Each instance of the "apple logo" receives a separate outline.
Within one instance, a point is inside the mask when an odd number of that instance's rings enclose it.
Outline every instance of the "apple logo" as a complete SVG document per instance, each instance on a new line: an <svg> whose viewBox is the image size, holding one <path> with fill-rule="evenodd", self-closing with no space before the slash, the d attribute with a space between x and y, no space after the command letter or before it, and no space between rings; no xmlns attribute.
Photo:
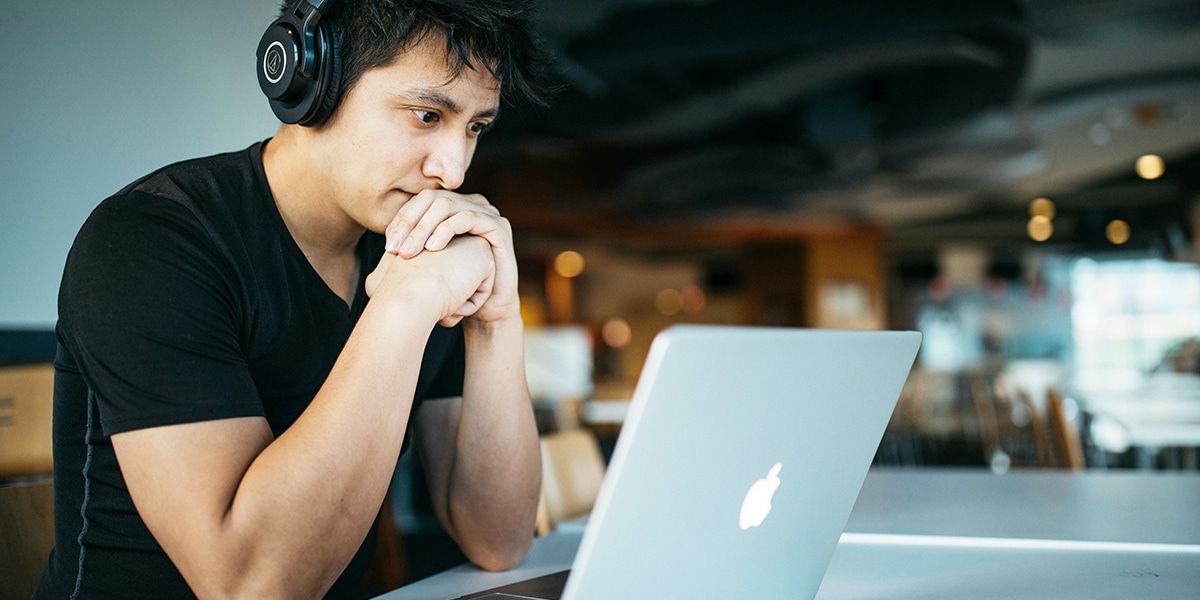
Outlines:
<svg viewBox="0 0 1200 600"><path fill-rule="evenodd" d="M771 501L773 496L780 484L779 473L782 467L782 462L777 462L769 471L766 477L756 481L747 492L742 503L739 519L739 526L743 530L759 526L765 519L772 508Z"/></svg>

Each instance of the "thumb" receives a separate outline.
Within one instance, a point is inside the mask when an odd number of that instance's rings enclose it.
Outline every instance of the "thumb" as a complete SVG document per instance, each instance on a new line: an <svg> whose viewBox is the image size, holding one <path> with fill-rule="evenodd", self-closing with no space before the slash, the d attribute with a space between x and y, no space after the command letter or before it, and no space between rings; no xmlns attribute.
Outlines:
<svg viewBox="0 0 1200 600"><path fill-rule="evenodd" d="M365 291L368 297L373 297L384 277L393 263L397 259L396 255L386 252L384 252L375 268L368 276L365 281Z"/></svg>

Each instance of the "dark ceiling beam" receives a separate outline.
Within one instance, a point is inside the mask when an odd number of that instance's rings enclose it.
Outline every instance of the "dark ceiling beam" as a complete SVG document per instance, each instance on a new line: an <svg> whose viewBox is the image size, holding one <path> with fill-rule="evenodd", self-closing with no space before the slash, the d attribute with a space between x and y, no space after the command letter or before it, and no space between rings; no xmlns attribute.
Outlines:
<svg viewBox="0 0 1200 600"><path fill-rule="evenodd" d="M940 39L896 40L833 50L784 62L748 75L725 86L703 90L680 102L662 109L631 125L618 124L583 134L599 143L617 145L651 143L692 138L713 130L728 127L752 115L777 113L805 98L825 90L882 73L950 65L977 67L999 71L1006 66L1006 57L995 49L958 36L946 36Z"/></svg>

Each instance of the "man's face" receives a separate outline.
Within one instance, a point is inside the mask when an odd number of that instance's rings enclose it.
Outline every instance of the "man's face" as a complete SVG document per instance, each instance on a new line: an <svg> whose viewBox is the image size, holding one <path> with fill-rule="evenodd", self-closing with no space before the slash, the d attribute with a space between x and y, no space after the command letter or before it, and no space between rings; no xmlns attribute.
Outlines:
<svg viewBox="0 0 1200 600"><path fill-rule="evenodd" d="M433 35L389 65L365 71L358 82L342 100L332 121L318 132L317 158L326 171L336 203L349 219L370 230L381 233L405 202L419 192L429 188L456 189L462 182L473 155L479 136L495 118L499 107L498 82L482 67L464 69L460 76L451 80L443 46L435 42L440 36Z"/></svg>

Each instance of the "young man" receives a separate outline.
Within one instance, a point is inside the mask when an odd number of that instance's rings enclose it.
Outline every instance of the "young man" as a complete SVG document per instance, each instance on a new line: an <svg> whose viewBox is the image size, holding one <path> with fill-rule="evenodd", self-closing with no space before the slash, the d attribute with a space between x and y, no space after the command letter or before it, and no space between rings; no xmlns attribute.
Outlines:
<svg viewBox="0 0 1200 600"><path fill-rule="evenodd" d="M420 451L439 520L469 558L484 569L506 569L518 563L531 544L540 476L539 446L524 376L516 267L509 225L482 196L457 194L480 135L497 116L502 92L538 99L545 57L533 43L527 2L448 0L297 0L283 10L315 22L336 72L316 100L321 111L283 126L273 138L242 151L166 166L102 202L81 230L67 261L60 294L55 415L56 546L35 598L155 597L266 598L342 597L352 592L373 546L370 535L398 457L412 439Z"/></svg>

